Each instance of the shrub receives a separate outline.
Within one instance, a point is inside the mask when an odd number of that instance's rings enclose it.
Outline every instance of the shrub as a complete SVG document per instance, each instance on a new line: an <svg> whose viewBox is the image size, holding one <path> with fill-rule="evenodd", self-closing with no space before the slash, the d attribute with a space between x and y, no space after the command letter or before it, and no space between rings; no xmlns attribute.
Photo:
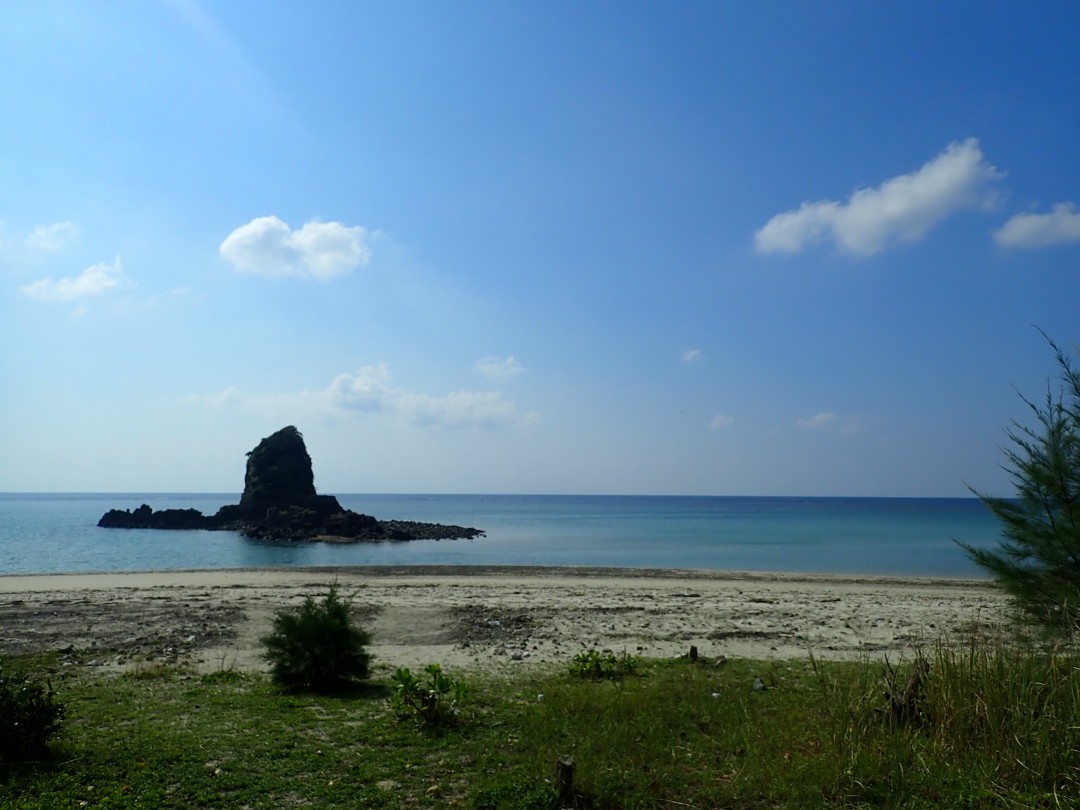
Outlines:
<svg viewBox="0 0 1080 810"><path fill-rule="evenodd" d="M41 754L54 734L59 730L65 709L62 703L57 699L50 683L43 685L31 681L25 673L9 671L0 660L0 761L7 762Z"/></svg>
<svg viewBox="0 0 1080 810"><path fill-rule="evenodd" d="M1003 452L1016 492L1015 498L993 497L975 492L1001 522L1004 539L996 552L960 543L973 561L990 572L1025 616L1046 627L1068 633L1075 631L1080 623L1080 374L1052 340L1047 339L1056 356L1063 388L1056 396L1049 388L1042 404L1023 399L1034 416L1034 427L1015 422L1006 434L1012 445Z"/></svg>
<svg viewBox="0 0 1080 810"><path fill-rule="evenodd" d="M353 625L350 616L351 600L339 598L336 582L320 602L308 596L299 612L284 610L278 612L273 623L273 632L261 640L266 649L264 656L270 663L273 681L288 692L333 692L345 689L356 679L364 679L369 673L370 655L364 647L370 642L370 634Z"/></svg>
<svg viewBox="0 0 1080 810"><path fill-rule="evenodd" d="M426 725L443 725L457 718L460 706L467 694L467 687L464 683L445 674L438 663L431 663L424 668L426 679L417 678L408 668L398 668L392 677L396 687L390 702L402 717L410 717Z"/></svg>
<svg viewBox="0 0 1080 810"><path fill-rule="evenodd" d="M610 651L600 652L593 648L579 653L572 658L570 666L570 673L580 677L596 679L617 679L633 673L640 663L638 658L624 653L618 656Z"/></svg>

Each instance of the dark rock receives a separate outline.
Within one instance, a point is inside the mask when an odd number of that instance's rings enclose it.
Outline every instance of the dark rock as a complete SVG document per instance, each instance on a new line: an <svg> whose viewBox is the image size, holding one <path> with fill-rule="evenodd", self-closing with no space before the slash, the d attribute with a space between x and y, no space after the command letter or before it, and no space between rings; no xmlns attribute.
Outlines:
<svg viewBox="0 0 1080 810"><path fill-rule="evenodd" d="M156 512L146 503L134 510L111 509L98 521L98 526L106 528L234 530L252 539L281 542L324 540L343 542L428 539L469 539L482 536L484 531L465 527L392 520L384 521L344 509L335 497L316 494L311 460L299 429L289 426L264 439L248 455L244 489L240 503L221 507L215 515L207 516L194 509L169 509Z"/></svg>
<svg viewBox="0 0 1080 810"><path fill-rule="evenodd" d="M424 523L411 521L390 520L379 522L387 530L397 535L391 539L430 539L434 540L447 539L471 539L484 533L473 528L450 525Z"/></svg>
<svg viewBox="0 0 1080 810"><path fill-rule="evenodd" d="M305 507L323 514L332 514L343 510L333 496L316 496L312 464L301 433L294 426L288 426L265 438L248 455L245 477L245 484L239 507L244 516L256 519L269 519L268 510L285 510L291 507Z"/></svg>
<svg viewBox="0 0 1080 810"><path fill-rule="evenodd" d="M112 528L167 529L184 530L214 528L214 520L205 516L196 509L169 509L156 512L146 503L134 510L111 510L101 517L97 525L101 527Z"/></svg>

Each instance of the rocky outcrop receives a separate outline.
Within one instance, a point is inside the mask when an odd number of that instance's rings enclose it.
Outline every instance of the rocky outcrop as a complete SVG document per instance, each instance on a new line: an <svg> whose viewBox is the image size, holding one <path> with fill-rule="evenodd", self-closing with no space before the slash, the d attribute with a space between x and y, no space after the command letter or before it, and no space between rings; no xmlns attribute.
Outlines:
<svg viewBox="0 0 1080 810"><path fill-rule="evenodd" d="M289 426L264 439L248 455L244 490L239 504L223 506L214 516L207 516L194 509L169 509L156 512L146 503L133 510L110 509L98 522L98 526L108 528L234 530L252 538L277 541L331 540L341 542L426 539L467 539L482 536L484 531L466 527L392 520L384 521L344 509L334 496L316 494L311 460L299 429Z"/></svg>
<svg viewBox="0 0 1080 810"><path fill-rule="evenodd" d="M294 426L288 426L265 438L248 454L244 488L239 505L241 512L246 516L258 518L264 517L268 509L285 509L289 507L311 507L317 498L314 482L312 463L301 434Z"/></svg>
<svg viewBox="0 0 1080 810"><path fill-rule="evenodd" d="M144 504L134 510L124 510L114 509L107 512L98 522L98 526L108 528L171 529L185 530L215 528L213 520L194 509L169 509L155 512L149 505Z"/></svg>

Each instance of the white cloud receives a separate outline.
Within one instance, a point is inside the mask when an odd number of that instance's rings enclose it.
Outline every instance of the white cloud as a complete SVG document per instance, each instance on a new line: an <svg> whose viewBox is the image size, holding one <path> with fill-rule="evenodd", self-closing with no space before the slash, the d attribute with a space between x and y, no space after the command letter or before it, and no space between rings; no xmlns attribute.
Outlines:
<svg viewBox="0 0 1080 810"><path fill-rule="evenodd" d="M57 279L47 278L22 286L20 290L30 297L45 301L68 302L94 297L125 284L127 280L122 271L120 258L118 256L112 265L101 263L89 267L77 276Z"/></svg>
<svg viewBox="0 0 1080 810"><path fill-rule="evenodd" d="M682 357L682 363L692 363L701 360L703 355L701 349L697 348L692 348L685 351Z"/></svg>
<svg viewBox="0 0 1080 810"><path fill-rule="evenodd" d="M390 377L388 366L384 363L377 366L366 366L353 373L342 374L335 378L327 390L330 401L335 406L350 409L374 412L385 410L394 397L394 390L390 385Z"/></svg>
<svg viewBox="0 0 1080 810"><path fill-rule="evenodd" d="M331 384L328 390L331 402L338 407L362 411L392 413L411 426L429 428L474 427L499 427L512 425L523 421L514 402L505 399L500 392L463 390L439 396L411 391L391 385L387 364L361 368L356 373L339 375Z"/></svg>
<svg viewBox="0 0 1080 810"><path fill-rule="evenodd" d="M796 419L796 426L801 429L808 430L818 430L827 429L830 434L846 437L853 437L862 433L863 425L861 419L857 417L840 415L832 412L822 412L812 416Z"/></svg>
<svg viewBox="0 0 1080 810"><path fill-rule="evenodd" d="M220 246L219 253L240 272L279 277L288 276L326 281L341 276L370 261L371 251L365 241L369 233L361 226L344 226L337 222L310 221L295 232L277 216L265 216L254 219L230 233Z"/></svg>
<svg viewBox="0 0 1080 810"><path fill-rule="evenodd" d="M1065 202L1054 205L1050 212L1042 214L1018 214L1009 219L1002 228L995 233L995 240L1002 246L1014 248L1038 248L1071 242L1080 241L1080 215L1074 203Z"/></svg>
<svg viewBox="0 0 1080 810"><path fill-rule="evenodd" d="M500 358L496 356L488 356L478 361L474 366L477 371L487 378L499 381L505 381L523 372L523 367L512 355L504 358Z"/></svg>
<svg viewBox="0 0 1080 810"><path fill-rule="evenodd" d="M420 393L403 392L390 403L394 411L408 424L418 427L444 428L465 427L495 428L512 425L519 421L516 405L511 401L505 400L500 392L483 391L479 392L461 390L438 397Z"/></svg>
<svg viewBox="0 0 1080 810"><path fill-rule="evenodd" d="M362 367L355 372L338 375L326 389L304 391L293 394L246 395L234 386L210 395L194 395L184 398L187 403L201 403L216 407L236 406L294 411L299 408L321 411L380 413L395 416L410 427L429 429L475 428L494 428L524 426L535 420L535 414L521 414L513 401L505 399L500 392L462 390L439 396L409 390L393 385L388 367L384 364Z"/></svg>
<svg viewBox="0 0 1080 810"><path fill-rule="evenodd" d="M714 431L727 428L734 424L735 418L728 415L717 413L709 420L709 429Z"/></svg>
<svg viewBox="0 0 1080 810"><path fill-rule="evenodd" d="M34 250L49 252L57 252L78 239L80 229L74 224L66 221L35 227L25 239L25 245Z"/></svg>
<svg viewBox="0 0 1080 810"><path fill-rule="evenodd" d="M990 206L994 197L988 186L1003 175L985 160L977 139L951 143L943 152L914 172L891 178L875 188L859 189L852 194L846 203L829 200L803 203L798 209L781 213L771 218L754 236L757 250L762 253L797 253L818 242L831 241L843 252L856 256L870 256L893 244L920 240L938 223L960 210Z"/></svg>
<svg viewBox="0 0 1080 810"><path fill-rule="evenodd" d="M810 417L800 418L796 420L797 427L806 429L817 429L835 422L839 418L835 413L827 412L816 414Z"/></svg>

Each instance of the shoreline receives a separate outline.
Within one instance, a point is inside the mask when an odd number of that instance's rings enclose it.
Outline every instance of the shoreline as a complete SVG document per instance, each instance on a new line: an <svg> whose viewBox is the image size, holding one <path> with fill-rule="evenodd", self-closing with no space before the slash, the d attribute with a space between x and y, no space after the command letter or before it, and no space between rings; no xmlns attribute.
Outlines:
<svg viewBox="0 0 1080 810"><path fill-rule="evenodd" d="M323 576L335 575L382 577L485 577L516 576L651 579L681 579L719 581L829 582L839 584L870 584L984 588L993 584L993 580L965 577L739 570L733 569L690 569L643 567L586 566L473 565L442 564L396 565L293 566L221 568L148 569L116 571L35 572L0 573L0 593L9 592L20 585L52 578L72 583L79 579L105 581L109 578L213 579L316 574Z"/></svg>
<svg viewBox="0 0 1080 810"><path fill-rule="evenodd" d="M0 575L0 649L4 652L60 652L63 666L115 671L165 662L205 671L226 668L265 670L259 639L270 631L275 613L324 594L334 581L352 602L359 625L371 631L375 665L419 667L436 661L448 668L490 672L526 666L564 664L576 653L591 648L667 659L697 647L702 656L782 660L814 657L839 660L906 656L943 638L958 639L1000 631L1008 601L988 580L662 569L489 566L351 566L12 575Z"/></svg>

